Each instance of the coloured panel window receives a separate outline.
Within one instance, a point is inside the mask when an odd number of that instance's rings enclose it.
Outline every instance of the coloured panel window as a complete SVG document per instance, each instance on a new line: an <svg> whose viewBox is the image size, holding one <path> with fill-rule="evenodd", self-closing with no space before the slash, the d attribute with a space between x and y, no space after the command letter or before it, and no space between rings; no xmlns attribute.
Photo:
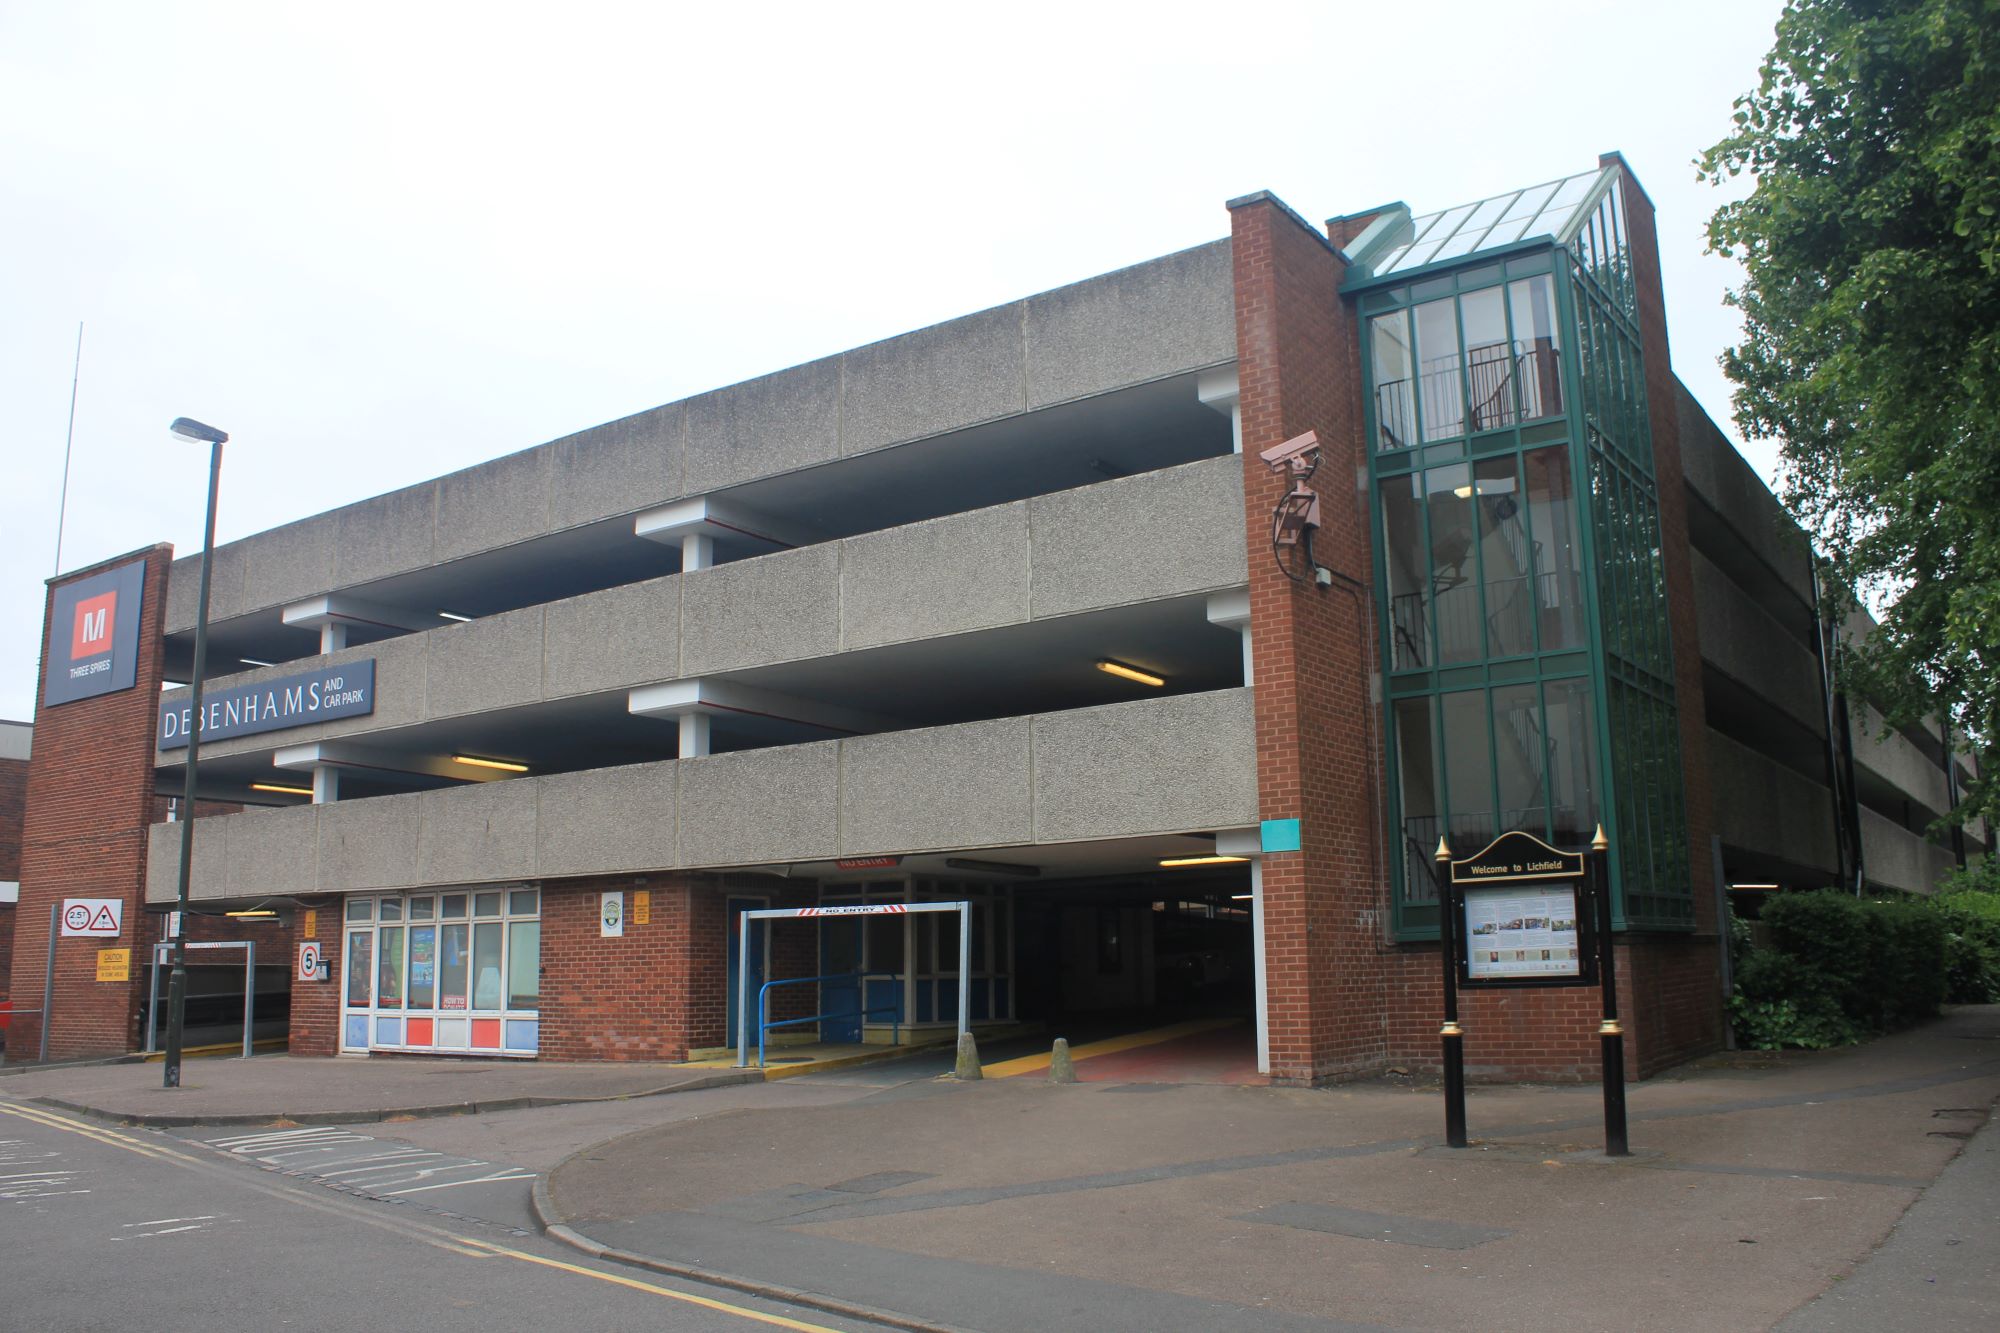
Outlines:
<svg viewBox="0 0 2000 1333"><path fill-rule="evenodd" d="M345 1020L343 1044L348 1049L364 1049L368 1046L369 1018L364 1014L349 1015Z"/></svg>
<svg viewBox="0 0 2000 1333"><path fill-rule="evenodd" d="M407 1021L406 1044L412 1046L430 1046L433 1042L433 1020L429 1018L410 1017Z"/></svg>
<svg viewBox="0 0 2000 1333"><path fill-rule="evenodd" d="M505 1023L505 1047L511 1051L534 1052L538 1050L538 1022L534 1020L508 1019Z"/></svg>
<svg viewBox="0 0 2000 1333"><path fill-rule="evenodd" d="M508 923L508 1009L535 1009L539 1003L540 954L539 941L540 923L536 921L517 921Z"/></svg>
<svg viewBox="0 0 2000 1333"><path fill-rule="evenodd" d="M471 1021L471 1046L476 1049L498 1049L501 1044L501 1021L497 1018L476 1018Z"/></svg>
<svg viewBox="0 0 2000 1333"><path fill-rule="evenodd" d="M384 1016L376 1019L375 1043L379 1045L395 1046L402 1045L402 1019Z"/></svg>
<svg viewBox="0 0 2000 1333"><path fill-rule="evenodd" d="M351 1007L366 1007L371 1004L373 991L373 933L369 931L354 931L349 933L347 951L347 1004Z"/></svg>
<svg viewBox="0 0 2000 1333"><path fill-rule="evenodd" d="M469 1021L464 1018L439 1018L436 1027L436 1046L441 1049L454 1050L465 1050L471 1045Z"/></svg>

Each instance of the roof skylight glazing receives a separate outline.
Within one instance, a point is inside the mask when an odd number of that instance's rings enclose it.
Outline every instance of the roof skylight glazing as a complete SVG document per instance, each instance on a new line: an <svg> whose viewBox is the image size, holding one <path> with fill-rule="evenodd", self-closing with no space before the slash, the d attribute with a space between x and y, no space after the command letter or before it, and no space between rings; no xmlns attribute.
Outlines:
<svg viewBox="0 0 2000 1333"><path fill-rule="evenodd" d="M1528 237L1546 235L1560 238L1580 207L1596 195L1598 186L1617 173L1615 168L1595 168L1589 171L1410 219L1407 230L1401 229L1373 255L1361 257L1371 275L1380 277L1497 248Z"/></svg>

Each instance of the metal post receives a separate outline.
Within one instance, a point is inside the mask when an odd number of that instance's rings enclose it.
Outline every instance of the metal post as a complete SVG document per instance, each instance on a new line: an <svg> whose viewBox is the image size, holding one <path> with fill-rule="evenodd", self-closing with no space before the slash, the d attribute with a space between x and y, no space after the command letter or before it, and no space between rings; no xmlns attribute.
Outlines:
<svg viewBox="0 0 2000 1333"><path fill-rule="evenodd" d="M45 960L45 972L40 1021L38 1062L46 1064L49 1057L50 1031L53 1013L55 962L61 911L61 899L51 902L48 942Z"/></svg>
<svg viewBox="0 0 2000 1333"><path fill-rule="evenodd" d="M960 903L959 913L961 925L960 934L960 961L958 991L958 1024L957 1035L962 1038L969 1033L971 901Z"/></svg>
<svg viewBox="0 0 2000 1333"><path fill-rule="evenodd" d="M736 1066L740 1068L747 1066L748 1048L748 1031L749 937L753 924L748 913L739 913L737 921L739 932L739 957L737 1059Z"/></svg>
<svg viewBox="0 0 2000 1333"><path fill-rule="evenodd" d="M1606 1156L1616 1157L1629 1155L1624 1063L1624 1038L1617 1007L1610 885L1608 873L1608 840L1600 823L1591 844L1591 878L1598 927L1600 982L1603 1005L1603 1019L1600 1028L1606 1147Z"/></svg>
<svg viewBox="0 0 2000 1333"><path fill-rule="evenodd" d="M1450 871L1451 851L1445 839L1441 837L1434 856L1439 869L1438 882L1440 909L1440 945L1443 968L1444 1020L1440 1029L1443 1065L1447 1144L1455 1148L1468 1147L1463 1054L1463 1030L1458 1021L1457 964L1459 954L1455 896L1452 890Z"/></svg>
<svg viewBox="0 0 2000 1333"><path fill-rule="evenodd" d="M177 915L168 1005L169 1009L163 1085L168 1090L180 1087L186 991L186 931L189 907L197 775L201 733L207 636L222 439L212 442L203 554L199 587L191 688L191 708L183 799L180 813L181 831L177 894Z"/></svg>
<svg viewBox="0 0 2000 1333"><path fill-rule="evenodd" d="M156 941L150 950L146 1040L144 1053L149 1055L156 1052L157 1024L157 1013L159 1001L159 972L163 942Z"/></svg>
<svg viewBox="0 0 2000 1333"><path fill-rule="evenodd" d="M243 1051L242 1058L249 1059L253 1054L253 1029L255 1002L254 941L245 941L246 953L246 982L244 1016Z"/></svg>

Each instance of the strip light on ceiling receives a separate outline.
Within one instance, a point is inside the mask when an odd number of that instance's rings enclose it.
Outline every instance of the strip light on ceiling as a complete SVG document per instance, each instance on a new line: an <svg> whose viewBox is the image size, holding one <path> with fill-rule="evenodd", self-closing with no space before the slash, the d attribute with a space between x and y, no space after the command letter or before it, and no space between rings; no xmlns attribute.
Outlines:
<svg viewBox="0 0 2000 1333"><path fill-rule="evenodd" d="M440 610L436 613L442 618L450 621L463 623L471 621L473 617L446 610Z"/></svg>
<svg viewBox="0 0 2000 1333"><path fill-rule="evenodd" d="M312 788L260 782L250 783L250 789L254 791L283 794L311 796L313 792Z"/></svg>
<svg viewBox="0 0 2000 1333"><path fill-rule="evenodd" d="M1172 868L1211 865L1246 863L1249 858L1241 856L1211 854L1207 855L1167 858L1159 860L1159 866L1163 868Z"/></svg>
<svg viewBox="0 0 2000 1333"><path fill-rule="evenodd" d="M268 909L227 910L224 915L231 918L275 918L279 914L275 911Z"/></svg>
<svg viewBox="0 0 2000 1333"><path fill-rule="evenodd" d="M1097 669L1106 673L1149 686L1158 687L1164 686L1166 682L1164 677L1113 659L1100 659L1095 664Z"/></svg>
<svg viewBox="0 0 2000 1333"><path fill-rule="evenodd" d="M453 762L463 765L515 773L524 773L528 771L528 765L513 762L466 755L451 755Z"/></svg>

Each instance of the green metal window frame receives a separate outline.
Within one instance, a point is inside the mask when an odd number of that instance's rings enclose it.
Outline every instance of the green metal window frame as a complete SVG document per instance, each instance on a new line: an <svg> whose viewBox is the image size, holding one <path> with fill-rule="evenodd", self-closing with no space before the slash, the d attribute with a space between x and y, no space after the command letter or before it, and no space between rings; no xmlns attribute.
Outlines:
<svg viewBox="0 0 2000 1333"><path fill-rule="evenodd" d="M1407 874L1396 703L1431 698L1432 772L1441 824L1449 828L1451 776L1442 723L1443 698L1460 692L1485 691L1491 809L1500 814L1493 689L1534 681L1546 748L1550 685L1588 678L1599 812L1611 839L1616 927L1687 930L1693 917L1672 670L1637 305L1615 175L1606 184L1581 206L1573 240L1542 238L1460 258L1454 264L1355 283L1349 290L1363 322L1363 392L1378 606L1378 658L1386 686L1384 734L1394 935L1407 941L1437 937L1437 907L1413 895ZM1478 661L1439 664L1436 595L1424 599L1428 650L1421 665L1398 667L1386 554L1385 486L1415 476L1427 562L1432 551L1429 504L1419 475L1425 470L1513 454L1518 477L1526 454L1555 445L1566 446L1585 642L1545 651L1541 615L1534 616L1534 651L1488 658L1485 556L1475 536L1472 568L1482 655ZM1413 444L1381 451L1371 318L1431 301L1500 288L1509 345L1518 345L1507 283L1538 274L1550 274L1561 347L1562 414L1522 423L1518 407L1506 426L1473 432L1469 414L1453 439L1425 443L1420 392L1412 392ZM1461 397L1469 397L1463 307L1456 309ZM1423 373L1412 316L1409 351L1413 379ZM1551 819L1555 800L1543 773L1543 811Z"/></svg>

